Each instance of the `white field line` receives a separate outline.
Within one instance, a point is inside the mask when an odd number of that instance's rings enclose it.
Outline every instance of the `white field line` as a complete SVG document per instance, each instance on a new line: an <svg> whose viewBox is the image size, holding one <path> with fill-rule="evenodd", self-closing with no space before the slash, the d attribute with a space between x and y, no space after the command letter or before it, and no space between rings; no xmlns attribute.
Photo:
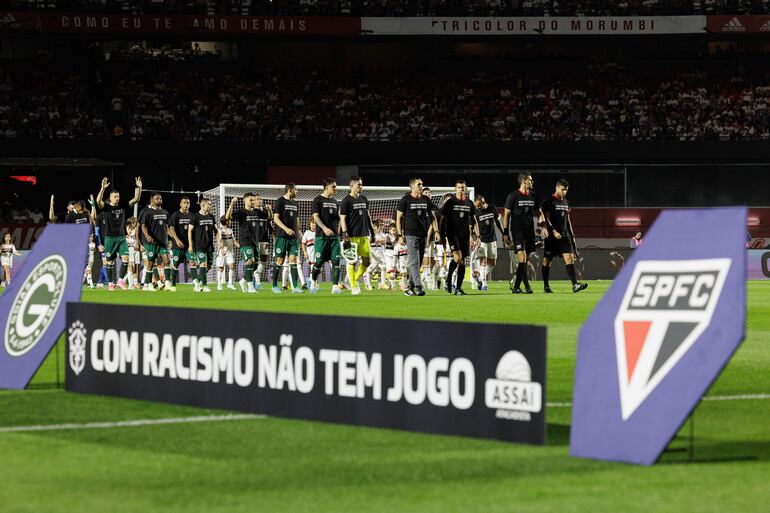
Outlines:
<svg viewBox="0 0 770 513"><path fill-rule="evenodd" d="M86 423L56 424L0 427L0 433L48 431L63 430L104 429L126 427L138 427L152 425L177 424L207 422L259 419L266 418L266 415L240 414L232 414L230 415L183 417L106 422ZM745 395L719 396L706 396L702 401L731 401L754 400L765 400L770 399L770 394L747 394ZM550 408L561 408L572 407L570 402L552 402L545 405Z"/></svg>
<svg viewBox="0 0 770 513"><path fill-rule="evenodd" d="M108 422L33 425L23 426L12 426L0 427L0 433L49 431L62 430L103 429L126 427L135 427L155 425L176 424L208 422L214 422L238 420L261 419L266 417L263 415L239 414L233 414L229 415L203 416L168 418L135 420Z"/></svg>
<svg viewBox="0 0 770 513"><path fill-rule="evenodd" d="M756 400L765 400L770 399L770 394L747 394L743 395L713 396L707 396L702 398L703 401L733 401ZM568 408L572 406L572 403L568 402L552 402L545 405L550 408Z"/></svg>

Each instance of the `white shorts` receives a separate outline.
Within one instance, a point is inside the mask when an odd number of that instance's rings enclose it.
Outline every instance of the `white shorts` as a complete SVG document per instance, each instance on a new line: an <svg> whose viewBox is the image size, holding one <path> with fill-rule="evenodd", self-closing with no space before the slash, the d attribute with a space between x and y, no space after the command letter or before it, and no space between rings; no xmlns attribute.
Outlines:
<svg viewBox="0 0 770 513"><path fill-rule="evenodd" d="M370 265L379 266L385 264L385 259L383 251L381 247L371 247Z"/></svg>
<svg viewBox="0 0 770 513"><path fill-rule="evenodd" d="M139 265L142 261L142 252L135 249L136 248L129 247L129 257L128 262L130 263Z"/></svg>
<svg viewBox="0 0 770 513"><path fill-rule="evenodd" d="M477 250L477 256L480 258L492 259L496 260L498 251L496 242L481 242L479 247Z"/></svg>
<svg viewBox="0 0 770 513"><path fill-rule="evenodd" d="M13 259L13 257L9 255L8 256L4 255L3 255L1 256L0 257L0 265L9 267L13 267L12 263Z"/></svg>
<svg viewBox="0 0 770 513"><path fill-rule="evenodd" d="M396 263L397 271L400 273L406 273L407 271L408 255L403 255L396 257Z"/></svg>
<svg viewBox="0 0 770 513"><path fill-rule="evenodd" d="M430 259L434 258L435 248L434 243L431 242L427 242L423 257L426 258L430 258Z"/></svg>
<svg viewBox="0 0 770 513"><path fill-rule="evenodd" d="M230 265L234 265L234 257L233 252L229 251L224 254L218 253L216 259L216 266L221 268L225 266L225 264Z"/></svg>
<svg viewBox="0 0 770 513"><path fill-rule="evenodd" d="M314 245L306 245L307 255L308 256L307 261L309 265L313 265L315 262L315 256Z"/></svg>
<svg viewBox="0 0 770 513"><path fill-rule="evenodd" d="M259 242L259 252L260 256L269 256L270 254L269 247L268 249L269 243L267 242Z"/></svg>

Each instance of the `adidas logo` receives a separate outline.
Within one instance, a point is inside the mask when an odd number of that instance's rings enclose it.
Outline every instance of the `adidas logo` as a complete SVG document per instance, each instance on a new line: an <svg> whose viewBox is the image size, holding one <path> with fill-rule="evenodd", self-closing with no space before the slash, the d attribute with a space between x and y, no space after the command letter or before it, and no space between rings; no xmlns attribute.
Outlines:
<svg viewBox="0 0 770 513"><path fill-rule="evenodd" d="M770 31L770 20L768 20L758 29L763 32L767 32Z"/></svg>
<svg viewBox="0 0 770 513"><path fill-rule="evenodd" d="M739 17L734 17L722 26L721 31L724 32L745 32L746 28L742 24L738 18Z"/></svg>

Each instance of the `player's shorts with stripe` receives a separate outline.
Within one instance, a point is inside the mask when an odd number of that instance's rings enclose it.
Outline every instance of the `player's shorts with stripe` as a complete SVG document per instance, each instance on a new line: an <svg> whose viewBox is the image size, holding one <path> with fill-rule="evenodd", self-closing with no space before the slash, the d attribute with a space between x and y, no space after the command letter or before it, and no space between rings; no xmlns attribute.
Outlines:
<svg viewBox="0 0 770 513"><path fill-rule="evenodd" d="M496 260L498 251L497 244L496 242L481 242L477 250L477 254L478 258L483 258Z"/></svg>
<svg viewBox="0 0 770 513"><path fill-rule="evenodd" d="M255 258L256 250L255 246L245 245L245 244L240 246L240 252L242 257L244 261L252 260Z"/></svg>
<svg viewBox="0 0 770 513"><path fill-rule="evenodd" d="M213 248L209 250L197 251L197 250L193 253L195 262L200 266L204 266L209 267L214 261L214 253Z"/></svg>
<svg viewBox="0 0 770 513"><path fill-rule="evenodd" d="M383 249L381 246L372 246L371 249L371 262L377 265L382 265L385 263L385 259Z"/></svg>
<svg viewBox="0 0 770 513"><path fill-rule="evenodd" d="M312 244L306 244L307 257L308 263L312 265L315 261L315 245L314 243Z"/></svg>
<svg viewBox="0 0 770 513"><path fill-rule="evenodd" d="M145 252L147 260L154 261L158 257L164 255L168 255L169 251L166 246L155 244L144 244Z"/></svg>
<svg viewBox="0 0 770 513"><path fill-rule="evenodd" d="M281 236L275 238L274 256L277 258L283 258L298 255L299 248L299 244L296 238L291 237L279 237Z"/></svg>
<svg viewBox="0 0 770 513"><path fill-rule="evenodd" d="M172 263L173 263L175 267L179 265L187 262L191 262L191 263L195 261L193 257L190 252L183 249L173 248L171 254Z"/></svg>
<svg viewBox="0 0 770 513"><path fill-rule="evenodd" d="M552 234L544 240L544 257L551 259L559 257L562 257L563 254L574 253L571 242L568 238L563 236L561 239L555 239Z"/></svg>
<svg viewBox="0 0 770 513"><path fill-rule="evenodd" d="M142 252L138 250L133 247L129 247L129 251L128 253L129 259L129 263L135 264L137 265L141 264L142 258Z"/></svg>
<svg viewBox="0 0 770 513"><path fill-rule="evenodd" d="M13 267L12 263L13 259L12 255L3 255L1 256L0 257L0 265L5 266L11 268Z"/></svg>
<svg viewBox="0 0 770 513"><path fill-rule="evenodd" d="M469 241L467 238L457 239L459 238L448 237L451 252L459 251L462 255L463 258L467 258L470 254L469 245Z"/></svg>
<svg viewBox="0 0 770 513"><path fill-rule="evenodd" d="M105 236L104 241L104 255L107 260L112 260L120 256L128 256L128 246L126 242L126 238L124 236L116 237Z"/></svg>
<svg viewBox="0 0 770 513"><path fill-rule="evenodd" d="M357 252L358 256L367 258L371 257L371 249L370 238L367 236L363 236L359 237L350 237L349 239L351 243L357 244Z"/></svg>
<svg viewBox="0 0 770 513"><path fill-rule="evenodd" d="M408 273L408 255L396 255L396 270L400 273Z"/></svg>
<svg viewBox="0 0 770 513"><path fill-rule="evenodd" d="M316 236L315 241L315 263L323 263L332 260L339 260L341 255L341 250L339 238L336 236L328 237Z"/></svg>
<svg viewBox="0 0 770 513"><path fill-rule="evenodd" d="M535 234L533 225L528 227L513 225L511 228L511 236L514 251L526 251L527 254L534 252L536 247L535 244Z"/></svg>

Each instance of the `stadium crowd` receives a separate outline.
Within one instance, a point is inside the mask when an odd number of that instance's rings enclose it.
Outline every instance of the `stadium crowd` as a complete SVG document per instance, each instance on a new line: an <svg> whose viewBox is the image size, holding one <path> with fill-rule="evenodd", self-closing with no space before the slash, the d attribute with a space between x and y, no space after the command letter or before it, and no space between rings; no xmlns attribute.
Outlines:
<svg viewBox="0 0 770 513"><path fill-rule="evenodd" d="M105 11L137 14L144 13L176 13L218 15L308 15L401 16L609 16L719 14L764 14L770 12L770 0L504 0L365 0L361 1L341 0L76 0L1 0L0 9L19 9Z"/></svg>
<svg viewBox="0 0 770 513"><path fill-rule="evenodd" d="M230 67L170 68L166 65L125 67L109 72L48 72L49 80L40 80L43 68L0 73L0 136L7 138L58 139L118 137L131 140L234 141L499 141L716 140L767 140L770 136L770 72L725 64L702 68L649 70L641 66L633 70L611 63L585 65L576 72L518 73L485 71L357 71L353 73L289 70L266 66L252 72Z"/></svg>

